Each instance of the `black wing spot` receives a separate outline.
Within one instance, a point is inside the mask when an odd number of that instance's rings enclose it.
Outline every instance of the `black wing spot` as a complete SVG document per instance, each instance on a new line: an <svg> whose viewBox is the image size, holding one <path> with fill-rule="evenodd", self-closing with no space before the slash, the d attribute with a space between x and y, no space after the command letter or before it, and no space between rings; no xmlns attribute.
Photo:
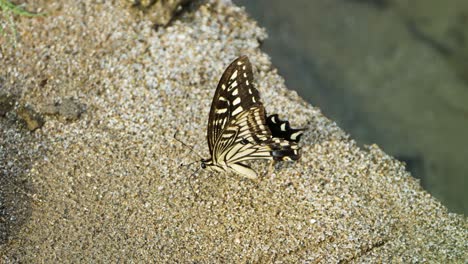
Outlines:
<svg viewBox="0 0 468 264"><path fill-rule="evenodd" d="M279 119L277 114L273 114L275 115L271 115L266 118L267 124L271 132L272 132L272 136L276 138L280 138L288 140L288 141L299 142L303 132L306 129L295 129L291 128L289 123L290 122Z"/></svg>
<svg viewBox="0 0 468 264"><path fill-rule="evenodd" d="M275 142L270 144L271 149L270 154L273 158L276 161L280 161L297 160L301 157L297 149L297 143L293 142L288 142L288 144L281 144L281 142Z"/></svg>

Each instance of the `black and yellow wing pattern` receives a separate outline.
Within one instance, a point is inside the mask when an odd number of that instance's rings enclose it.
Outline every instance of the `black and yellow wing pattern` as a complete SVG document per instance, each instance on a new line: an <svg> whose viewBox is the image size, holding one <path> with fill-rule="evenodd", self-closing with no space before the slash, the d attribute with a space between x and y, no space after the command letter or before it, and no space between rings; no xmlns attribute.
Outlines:
<svg viewBox="0 0 468 264"><path fill-rule="evenodd" d="M290 128L289 122L280 120L277 115L267 117L264 106L261 102L258 90L254 87L252 67L247 57L243 55L230 64L223 74L218 84L212 103L208 121L207 138L211 159L202 160L201 167L216 171L233 171L249 178L257 178L257 172L241 162L255 159L272 160L297 160L299 156L299 149L297 144L304 129L294 129Z"/></svg>

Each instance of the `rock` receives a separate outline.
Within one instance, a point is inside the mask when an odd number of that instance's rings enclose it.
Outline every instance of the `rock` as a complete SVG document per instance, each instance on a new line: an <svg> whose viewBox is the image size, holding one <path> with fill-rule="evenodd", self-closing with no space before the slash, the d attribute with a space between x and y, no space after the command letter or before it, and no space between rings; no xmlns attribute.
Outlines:
<svg viewBox="0 0 468 264"><path fill-rule="evenodd" d="M138 9L143 11L150 19L156 26L165 26L172 20L174 16L181 12L182 8L193 0L133 0L133 6Z"/></svg>
<svg viewBox="0 0 468 264"><path fill-rule="evenodd" d="M23 106L20 106L17 110L18 117L24 122L28 130L33 131L43 126L45 122L43 118L40 113L36 112L31 106L27 105Z"/></svg>
<svg viewBox="0 0 468 264"><path fill-rule="evenodd" d="M12 110L16 102L16 101L15 97L11 94L2 92L1 94L0 92L0 117L6 116L5 115L6 113ZM1 89L1 85L0 87Z"/></svg>
<svg viewBox="0 0 468 264"><path fill-rule="evenodd" d="M57 116L67 121L74 121L80 118L81 114L85 111L85 106L70 98L68 98L52 104L48 104L42 108L42 113L49 115Z"/></svg>

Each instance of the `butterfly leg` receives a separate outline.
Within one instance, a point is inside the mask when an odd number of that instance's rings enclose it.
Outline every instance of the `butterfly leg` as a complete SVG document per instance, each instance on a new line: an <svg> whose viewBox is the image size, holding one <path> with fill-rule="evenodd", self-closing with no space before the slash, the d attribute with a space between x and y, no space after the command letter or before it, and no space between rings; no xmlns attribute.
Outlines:
<svg viewBox="0 0 468 264"><path fill-rule="evenodd" d="M273 173L274 169L275 160L271 160L271 161L268 168L267 175L269 177L271 177L272 173Z"/></svg>

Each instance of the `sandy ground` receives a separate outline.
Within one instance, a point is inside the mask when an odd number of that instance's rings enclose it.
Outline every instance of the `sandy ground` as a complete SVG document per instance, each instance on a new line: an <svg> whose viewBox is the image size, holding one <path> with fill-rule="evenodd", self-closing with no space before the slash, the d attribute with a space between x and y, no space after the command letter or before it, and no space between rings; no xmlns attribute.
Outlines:
<svg viewBox="0 0 468 264"><path fill-rule="evenodd" d="M0 161L2 182L1 194L2 216L0 253L4 262L88 262L92 261L219 262L406 262L443 261L462 262L467 259L467 220L462 216L451 214L425 191L405 170L404 166L375 146L363 150L331 121L287 89L266 55L259 50L259 42L267 36L242 10L225 1L214 1L186 14L166 28L153 29L150 22L130 11L125 2L91 1L63 1L57 2L35 1L29 8L42 8L49 14L42 18L16 18L20 41L15 49L3 39L0 53L2 89L19 96L18 103L30 105L41 114L52 104L71 99L84 106L85 111L75 122L47 114L43 127L31 133L19 125L13 112L1 119ZM298 163L280 163L272 175L265 175L268 164L256 161L253 166L264 175L256 182L231 174L218 174L195 170L198 164L182 166L209 155L205 137L209 107L216 84L228 63L241 54L248 55L255 68L256 83L268 111L289 119L296 126L309 127L302 140L302 158ZM193 147L193 151L173 139L176 130L184 142Z"/></svg>

